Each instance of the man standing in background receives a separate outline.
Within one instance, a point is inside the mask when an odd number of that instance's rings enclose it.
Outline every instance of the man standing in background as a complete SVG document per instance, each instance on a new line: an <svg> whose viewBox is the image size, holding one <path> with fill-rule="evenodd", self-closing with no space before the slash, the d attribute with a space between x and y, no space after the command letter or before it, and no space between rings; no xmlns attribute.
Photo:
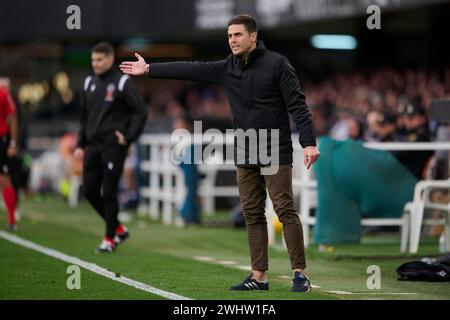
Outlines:
<svg viewBox="0 0 450 320"><path fill-rule="evenodd" d="M87 199L94 208L106 222L105 236L96 251L98 253L110 253L115 251L117 245L129 237L129 232L118 220L118 187L129 145L136 140L142 132L146 121L146 110L145 105L137 89L129 76L121 74L114 69L114 49L109 43L103 42L98 44L93 48L91 57L94 74L85 79L81 96L81 111L80 126L77 147L74 153L75 159L84 160L83 171L83 178L84 192Z"/></svg>

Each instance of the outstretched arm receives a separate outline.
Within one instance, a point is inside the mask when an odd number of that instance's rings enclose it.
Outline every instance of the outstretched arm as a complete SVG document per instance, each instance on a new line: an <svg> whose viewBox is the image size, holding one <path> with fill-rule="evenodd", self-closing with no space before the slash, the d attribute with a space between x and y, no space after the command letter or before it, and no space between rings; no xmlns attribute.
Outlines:
<svg viewBox="0 0 450 320"><path fill-rule="evenodd" d="M225 67L225 60L210 62L201 62L197 61L193 62L179 62L157 63L148 64L139 54L135 53L137 61L123 61L119 67L121 71L127 74L134 75L139 75L148 74L150 78L158 78L175 79L197 81L205 82L222 85Z"/></svg>

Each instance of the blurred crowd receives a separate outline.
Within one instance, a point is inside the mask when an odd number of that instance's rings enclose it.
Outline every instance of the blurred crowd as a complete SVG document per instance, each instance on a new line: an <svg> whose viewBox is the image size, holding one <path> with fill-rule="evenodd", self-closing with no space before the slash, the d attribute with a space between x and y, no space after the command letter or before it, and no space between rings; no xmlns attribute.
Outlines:
<svg viewBox="0 0 450 320"><path fill-rule="evenodd" d="M382 119L382 123L404 113L406 106L411 105L422 108L429 116L432 100L450 97L450 68L442 72L423 69L410 69L401 71L390 68L380 68L369 73L357 72L332 76L316 84L309 82L304 82L304 89L308 103L312 108L315 130L317 135L328 135L340 139L351 138L365 140L383 141L374 130L379 130L376 125L377 119ZM401 131L403 124L399 122Z"/></svg>
<svg viewBox="0 0 450 320"><path fill-rule="evenodd" d="M311 108L316 136L329 135L334 138L342 140L348 138L367 141L396 141L401 140L401 131L405 129L402 115L407 113L406 107L411 104L419 113L423 112L425 116L429 116L432 100L450 97L450 68L442 72L424 69L410 69L402 71L387 67L374 70L368 73L360 72L333 75L316 83L306 80L301 82L308 104ZM171 131L170 119L186 115L193 119L206 121L215 119L227 121L231 125L231 115L228 102L221 87L202 84L196 84L185 81L160 81L141 82L141 90L149 107L149 123L164 126L158 131ZM400 134L393 135L385 133L386 130L390 132L394 123Z"/></svg>
<svg viewBox="0 0 450 320"><path fill-rule="evenodd" d="M450 98L450 68L440 72L422 69L412 69L401 71L390 68L381 68L367 74L356 72L346 75L340 75L332 76L316 84L306 82L304 88L308 103L311 107L316 136L326 135L337 140L351 139L360 141L379 142L413 142L450 141L450 128L447 120L431 118L433 101L437 99ZM436 178L444 178L448 176L448 152L420 151L391 151L393 155L419 179L430 175L429 169L433 167L435 171L432 175Z"/></svg>
<svg viewBox="0 0 450 320"><path fill-rule="evenodd" d="M194 120L204 120L207 129L209 123L211 127L217 127L221 129L231 128L231 113L227 99L221 87L185 81L157 80L151 80L139 83L144 99L148 105L148 123L147 130L154 132L170 132L172 129L172 120L176 118L187 116Z"/></svg>
<svg viewBox="0 0 450 320"><path fill-rule="evenodd" d="M430 118L432 102L436 99L450 98L450 68L439 72L422 68L402 70L386 67L367 72L358 72L332 75L316 83L303 79L301 84L312 113L314 128L317 137L325 135L338 140L352 139L362 141L395 142L423 142L436 140L438 126L438 122ZM203 84L195 84L185 81L151 81L142 83L142 90L149 106L149 127L154 131L171 131L171 120L186 115L195 120L202 120L204 129L211 127L225 130L232 127L230 109L222 88ZM418 179L423 178L424 170L433 151L413 152L392 152ZM292 130L296 131L292 122Z"/></svg>

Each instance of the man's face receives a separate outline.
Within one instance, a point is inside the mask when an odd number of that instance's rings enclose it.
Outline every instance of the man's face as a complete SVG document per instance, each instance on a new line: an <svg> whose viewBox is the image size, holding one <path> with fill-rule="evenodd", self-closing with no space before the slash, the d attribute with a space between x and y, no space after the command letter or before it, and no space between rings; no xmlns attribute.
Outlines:
<svg viewBox="0 0 450 320"><path fill-rule="evenodd" d="M237 56L241 56L244 55L252 50L256 47L257 36L256 32L249 33L243 24L233 24L228 27L228 40L230 48L233 54Z"/></svg>
<svg viewBox="0 0 450 320"><path fill-rule="evenodd" d="M114 62L114 57L111 53L111 55L107 55L103 53L95 52L93 52L91 56L92 66L93 70L96 75L100 75L103 74L109 70L112 66Z"/></svg>

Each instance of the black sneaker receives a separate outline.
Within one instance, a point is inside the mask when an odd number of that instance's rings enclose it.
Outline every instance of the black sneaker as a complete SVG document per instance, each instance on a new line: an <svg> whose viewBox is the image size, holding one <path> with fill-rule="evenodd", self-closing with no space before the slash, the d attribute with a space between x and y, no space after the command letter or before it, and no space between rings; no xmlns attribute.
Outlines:
<svg viewBox="0 0 450 320"><path fill-rule="evenodd" d="M120 234L116 233L114 239L115 244L117 245L122 243L127 239L131 236L130 235L129 231L126 230L126 231Z"/></svg>
<svg viewBox="0 0 450 320"><path fill-rule="evenodd" d="M95 252L98 253L112 253L114 252L116 247L114 243L111 243L111 242L104 239L100 245L96 250Z"/></svg>
<svg viewBox="0 0 450 320"><path fill-rule="evenodd" d="M310 292L312 289L311 283L309 279L303 274L300 272L296 271L292 282L292 291L297 292Z"/></svg>
<svg viewBox="0 0 450 320"><path fill-rule="evenodd" d="M240 284L230 287L230 290L241 290L245 291L252 290L268 290L269 288L269 284L266 280L266 282L260 282L256 280L251 278L251 273L247 278L243 280Z"/></svg>

